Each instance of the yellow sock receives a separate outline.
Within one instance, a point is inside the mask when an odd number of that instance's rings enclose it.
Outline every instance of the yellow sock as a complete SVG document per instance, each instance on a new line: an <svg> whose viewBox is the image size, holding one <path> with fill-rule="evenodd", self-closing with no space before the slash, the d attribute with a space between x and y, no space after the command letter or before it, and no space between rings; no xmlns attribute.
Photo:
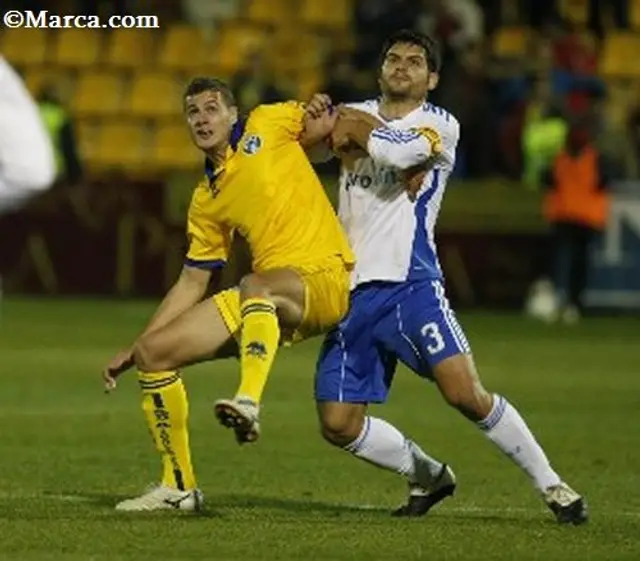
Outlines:
<svg viewBox="0 0 640 561"><path fill-rule="evenodd" d="M169 487L185 490L196 488L196 482L192 466L187 423L188 415L188 401L186 391L179 374L175 371L150 373L139 372L138 376L143 395L143 408L148 426L158 450L162 454L163 468L162 484Z"/></svg>
<svg viewBox="0 0 640 561"><path fill-rule="evenodd" d="M277 350L280 338L280 330L275 306L270 300L261 298L252 298L243 302L241 308L242 319L240 360L241 366L241 381L237 395L249 398L257 403L260 402Z"/></svg>

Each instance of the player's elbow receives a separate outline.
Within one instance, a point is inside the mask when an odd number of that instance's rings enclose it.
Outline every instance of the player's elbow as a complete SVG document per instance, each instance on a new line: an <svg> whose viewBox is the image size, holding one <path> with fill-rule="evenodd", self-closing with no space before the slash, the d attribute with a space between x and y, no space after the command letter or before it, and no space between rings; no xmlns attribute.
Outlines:
<svg viewBox="0 0 640 561"><path fill-rule="evenodd" d="M141 337L135 344L133 355L136 366L141 372L159 372L168 370L172 370L175 366L172 362L170 354L166 352L153 332Z"/></svg>
<svg viewBox="0 0 640 561"><path fill-rule="evenodd" d="M394 168L399 170L404 171L421 164L427 161L429 155L425 154L407 154L403 151L391 148L378 154L373 158L376 163L381 166Z"/></svg>

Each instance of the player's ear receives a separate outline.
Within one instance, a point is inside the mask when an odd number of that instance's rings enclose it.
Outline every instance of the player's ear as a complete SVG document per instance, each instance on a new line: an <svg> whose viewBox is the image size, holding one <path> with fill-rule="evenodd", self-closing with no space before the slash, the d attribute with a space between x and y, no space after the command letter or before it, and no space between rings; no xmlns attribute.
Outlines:
<svg viewBox="0 0 640 561"><path fill-rule="evenodd" d="M439 77L440 79L439 73L435 72L431 72L429 75L428 80L428 91L432 91L435 90L439 82Z"/></svg>
<svg viewBox="0 0 640 561"><path fill-rule="evenodd" d="M238 109L236 106L232 106L231 108L230 106L230 111L231 125L235 125L238 120Z"/></svg>

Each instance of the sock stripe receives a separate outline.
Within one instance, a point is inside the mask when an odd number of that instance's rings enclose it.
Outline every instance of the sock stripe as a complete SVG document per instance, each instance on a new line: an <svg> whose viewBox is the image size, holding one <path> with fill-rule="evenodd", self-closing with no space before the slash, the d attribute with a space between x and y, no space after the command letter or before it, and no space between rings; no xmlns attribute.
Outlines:
<svg viewBox="0 0 640 561"><path fill-rule="evenodd" d="M501 396L494 396L494 405L489 415L483 420L478 423L481 429L488 431L494 428L500 421L506 409L507 403L506 399Z"/></svg>
<svg viewBox="0 0 640 561"><path fill-rule="evenodd" d="M245 306L241 309L241 316L244 318L246 315L254 313L264 313L275 314L276 308L273 304L261 303L253 303Z"/></svg>
<svg viewBox="0 0 640 561"><path fill-rule="evenodd" d="M164 378L156 380L145 380L140 377L139 382L140 387L144 390L155 390L163 388L171 385L175 383L180 380L180 374L175 374L167 378Z"/></svg>
<svg viewBox="0 0 640 561"><path fill-rule="evenodd" d="M174 476L176 484L176 487L180 490L184 491L185 490L184 481L182 473L182 471L178 469L174 469Z"/></svg>
<svg viewBox="0 0 640 561"><path fill-rule="evenodd" d="M360 448L367 438L370 430L371 422L371 417L367 416L362 430L358 438L351 443L345 446L344 449L345 450L352 453L357 453Z"/></svg>
<svg viewBox="0 0 640 561"><path fill-rule="evenodd" d="M154 393L152 394L151 395L153 400L154 406L157 409L164 409L165 407L164 402L160 393Z"/></svg>

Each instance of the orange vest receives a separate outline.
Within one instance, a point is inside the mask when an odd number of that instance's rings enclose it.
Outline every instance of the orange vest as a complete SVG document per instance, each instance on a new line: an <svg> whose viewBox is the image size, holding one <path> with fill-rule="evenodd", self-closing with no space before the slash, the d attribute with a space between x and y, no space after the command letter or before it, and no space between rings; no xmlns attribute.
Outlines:
<svg viewBox="0 0 640 561"><path fill-rule="evenodd" d="M549 222L571 222L601 230L606 226L609 209L609 197L600 187L599 182L598 155L594 147L587 147L578 156L573 156L565 151L561 152L555 160L553 169L554 187L545 197L543 210L546 218Z"/></svg>

